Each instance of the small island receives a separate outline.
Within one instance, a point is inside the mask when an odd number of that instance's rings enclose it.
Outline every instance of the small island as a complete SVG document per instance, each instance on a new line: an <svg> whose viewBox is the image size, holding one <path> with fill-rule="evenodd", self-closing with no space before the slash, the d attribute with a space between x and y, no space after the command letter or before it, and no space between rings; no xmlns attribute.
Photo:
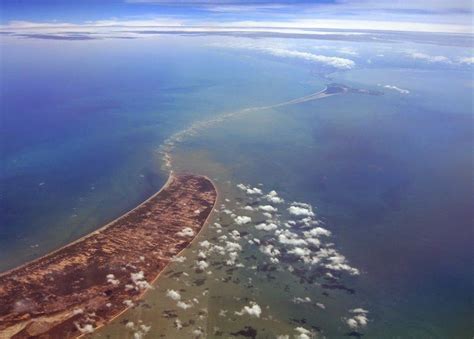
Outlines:
<svg viewBox="0 0 474 339"><path fill-rule="evenodd" d="M217 192L212 182L207 177L192 175L171 175L165 186L157 193L131 211L94 232L43 257L0 275L0 338L25 338L38 336L42 338L73 338L93 331L136 304L140 298L171 260L190 244L205 223L213 208L217 198Z"/></svg>

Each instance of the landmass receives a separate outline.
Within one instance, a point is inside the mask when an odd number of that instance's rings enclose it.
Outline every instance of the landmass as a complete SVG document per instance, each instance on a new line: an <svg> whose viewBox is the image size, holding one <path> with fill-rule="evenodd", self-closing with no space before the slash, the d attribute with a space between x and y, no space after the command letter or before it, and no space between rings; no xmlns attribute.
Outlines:
<svg viewBox="0 0 474 339"><path fill-rule="evenodd" d="M0 338L73 338L93 331L136 304L150 285L173 258L189 245L205 223L214 206L217 196L216 188L207 177L192 175L171 175L167 183L160 191L131 211L96 231L58 250L36 260L14 269L0 274Z"/></svg>

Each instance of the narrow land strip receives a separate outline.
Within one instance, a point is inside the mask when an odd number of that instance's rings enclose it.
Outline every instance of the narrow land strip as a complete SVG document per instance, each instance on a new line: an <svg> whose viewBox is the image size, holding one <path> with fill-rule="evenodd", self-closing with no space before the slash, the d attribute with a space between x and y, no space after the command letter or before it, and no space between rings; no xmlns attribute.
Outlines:
<svg viewBox="0 0 474 339"><path fill-rule="evenodd" d="M211 181L205 177L193 175L171 175L166 185L156 194L134 209L98 230L50 254L0 275L0 338L24 338L34 336L45 338L67 338L79 336L103 325L128 308L133 306L174 256L189 245L206 221L214 206L218 194Z"/></svg>

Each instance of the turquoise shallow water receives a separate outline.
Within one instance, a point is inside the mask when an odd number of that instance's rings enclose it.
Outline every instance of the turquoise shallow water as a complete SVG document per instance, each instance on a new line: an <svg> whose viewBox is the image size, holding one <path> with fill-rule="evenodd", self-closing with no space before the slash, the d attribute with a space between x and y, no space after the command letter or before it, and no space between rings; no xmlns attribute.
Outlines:
<svg viewBox="0 0 474 339"><path fill-rule="evenodd" d="M239 182L276 190L285 200L310 203L332 234L334 245L361 273L358 277L342 276L342 285L352 291L322 289L317 285L303 284L291 273L276 271L275 280L249 270L253 259L230 274L224 269L218 270L200 286L195 280L203 277L192 264L199 251L197 243L186 255L189 261L169 269L188 273L191 279L160 278L149 299L124 317L152 324L154 333L186 337L185 332L175 332L173 320L163 319L161 311L174 309L182 320L200 317L208 333L217 325L228 335L251 324L263 337L292 332L297 326L315 326L330 338L351 334L344 322L350 308L361 307L369 309L369 325L359 331L368 338L460 338L472 336L472 216L472 158L472 71L461 68L426 67L422 70L410 65L377 64L321 77L314 64L209 46L209 38L161 38L131 41L75 42L68 53L55 58L54 51L63 49L65 42L13 41L2 61L2 73L10 81L2 85L2 123L1 268L9 268L75 239L134 206L162 185L166 177L158 150L164 140L195 122L245 108L278 103L316 92L334 80L354 87L383 91L383 96L348 94L305 103L237 115L187 138L174 149L175 169L209 175L223 192L222 202L234 208L246 199L235 187ZM208 287L211 291L197 307L182 311L166 297L167 289L184 287L183 295L191 299ZM250 301L256 299L263 309L261 320L231 317ZM326 311L293 302L293 298L306 296L316 301L325 300ZM256 264L265 260L256 246L245 246L242 256L256 256ZM48 44L33 64L25 55L40 44ZM110 327L113 335L131 336L119 322ZM410 90L408 96L382 87L388 84ZM214 219L233 228L232 221L220 212ZM217 238L217 230L211 228L200 240ZM230 315L222 320L218 313L226 307ZM223 284L218 278L229 278L240 282ZM249 277L253 278L253 288L245 288ZM256 232L251 224L246 232ZM207 316L198 315L206 307Z"/></svg>
<svg viewBox="0 0 474 339"><path fill-rule="evenodd" d="M291 198L313 203L336 236L336 243L342 251L363 274L350 284L356 291L354 298L371 310L374 319L365 333L371 337L466 337L470 332L472 273L468 268L473 261L469 254L472 242L472 212L469 206L472 192L468 182L470 176L469 137L469 116L452 112L434 112L401 102L389 97L366 97L350 95L345 97L334 97L296 107L289 107L233 122L216 129L189 145L191 153L194 148L210 150L210 157L217 162L231 167L235 182L261 183ZM224 149L221 140L226 140Z"/></svg>

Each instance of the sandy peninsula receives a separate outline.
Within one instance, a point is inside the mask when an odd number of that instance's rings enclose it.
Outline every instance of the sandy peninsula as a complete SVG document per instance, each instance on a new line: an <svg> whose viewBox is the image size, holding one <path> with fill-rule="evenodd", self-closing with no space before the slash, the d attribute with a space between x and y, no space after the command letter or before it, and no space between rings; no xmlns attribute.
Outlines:
<svg viewBox="0 0 474 339"><path fill-rule="evenodd" d="M4 273L0 274L0 338L73 338L92 331L106 323L127 309L136 305L143 294L175 255L189 245L206 221L214 206L217 196L216 188L208 178L194 175L172 175L165 186L157 193L134 209L96 231L64 247L36 260Z"/></svg>

